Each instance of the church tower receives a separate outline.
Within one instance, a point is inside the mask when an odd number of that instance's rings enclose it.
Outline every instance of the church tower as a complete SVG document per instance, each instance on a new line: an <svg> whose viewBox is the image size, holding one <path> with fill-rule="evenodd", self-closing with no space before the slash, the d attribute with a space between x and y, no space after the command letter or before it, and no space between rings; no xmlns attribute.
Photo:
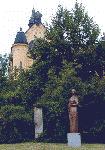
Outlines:
<svg viewBox="0 0 105 150"><path fill-rule="evenodd" d="M29 43L36 38L44 38L46 30L45 26L42 24L41 19L42 15L39 11L35 12L35 10L33 7L31 18L30 16L29 25L28 23L29 28L26 32L25 34L28 42Z"/></svg>
<svg viewBox="0 0 105 150"><path fill-rule="evenodd" d="M11 53L13 57L12 62L13 65L12 66L14 71L15 68L19 70L20 68L21 70L21 68L25 70L31 65L32 65L32 59L31 59L27 56L28 50L28 44L25 34L22 30L22 29L21 27L19 33L18 31L14 42L14 43L11 48Z"/></svg>
<svg viewBox="0 0 105 150"><path fill-rule="evenodd" d="M29 57L28 50L29 52L29 46L30 42L31 42L36 38L44 38L46 30L45 26L42 24L41 20L42 14L38 11L35 12L35 9L33 8L31 17L30 17L28 25L29 27L28 29L25 33L21 30L23 29L21 27L19 33L18 31L14 42L14 43L11 48L10 61L10 75L16 67L17 71L18 70L21 68L25 70L29 69L30 65L31 67L33 63L33 60L30 58Z"/></svg>

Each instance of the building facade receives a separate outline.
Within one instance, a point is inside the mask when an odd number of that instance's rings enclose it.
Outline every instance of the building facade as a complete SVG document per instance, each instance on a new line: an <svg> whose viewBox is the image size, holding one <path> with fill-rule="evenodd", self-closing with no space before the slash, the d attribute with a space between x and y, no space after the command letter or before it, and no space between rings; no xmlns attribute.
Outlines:
<svg viewBox="0 0 105 150"><path fill-rule="evenodd" d="M29 56L28 52L29 50L29 46L30 42L34 40L36 38L44 38L44 37L46 30L45 26L42 24L41 19L42 15L38 10L36 13L34 8L33 8L31 17L30 18L28 26L29 26L28 30L24 33L22 30L22 29L21 27L19 33L18 31L15 39L15 40L11 48L10 58L9 67L9 71L11 75L16 69L18 70L22 69L21 68L25 70L29 69L30 65L31 67L33 63L33 61Z"/></svg>

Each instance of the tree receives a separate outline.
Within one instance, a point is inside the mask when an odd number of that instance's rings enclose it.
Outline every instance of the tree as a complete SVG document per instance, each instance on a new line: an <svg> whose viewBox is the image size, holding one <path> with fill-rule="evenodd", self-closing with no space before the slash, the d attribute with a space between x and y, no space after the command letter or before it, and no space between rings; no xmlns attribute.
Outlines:
<svg viewBox="0 0 105 150"><path fill-rule="evenodd" d="M62 67L62 64L63 60L67 60L68 62L72 62L74 63L74 67L78 68L79 65L79 69L77 69L78 75L85 80L95 73L94 62L94 55L96 46L97 38L99 35L99 29L98 25L94 23L92 18L89 17L87 13L85 13L85 11L84 6L83 8L81 3L80 5L76 2L74 9L71 11L66 10L68 9L63 9L60 5L56 14L56 17L53 18L52 23L49 27L47 31L45 39L36 39L30 47L30 53L32 54L32 58L36 59L37 58L39 62L46 62L46 65L49 65L49 68L54 67L55 67L56 71L58 74Z"/></svg>
<svg viewBox="0 0 105 150"><path fill-rule="evenodd" d="M97 45L96 49L95 60L96 63L95 64L96 71L98 75L98 76L102 78L104 75L105 77L105 40L100 39L100 40Z"/></svg>
<svg viewBox="0 0 105 150"><path fill-rule="evenodd" d="M31 92L31 96L37 97L37 101L33 101L42 104L45 109L45 114L50 117L47 120L46 128L52 132L52 136L59 136L63 137L67 131L67 124L68 118L65 118L66 125L62 125L62 118L67 115L67 103L69 90L72 88L76 88L79 93L81 97L81 108L83 113L81 121L82 123L84 118L83 114L87 112L88 108L94 106L94 110L90 109L89 110L94 115L90 115L91 122L86 129L86 124L82 124L82 132L85 131L90 132L90 128L92 127L95 122L96 116L95 110L97 110L97 106L96 102L98 98L103 100L104 98L103 93L100 98L99 92L101 88L102 90L101 84L102 86L100 79L95 75L99 74L99 69L103 66L101 65L97 71L98 66L96 61L98 54L96 49L98 40L97 39L99 35L99 28L97 24L93 22L93 19L89 17L84 8L76 2L74 9L71 11L64 9L60 6L55 17L53 18L52 23L47 30L46 35L44 39L36 39L30 43L30 51L32 58L36 61L32 69L31 75L28 76L29 79L36 82L38 86L33 86L36 88ZM96 91L95 85L99 85L98 87ZM37 96L34 92L35 89L37 92ZM51 130L50 126L55 126ZM66 60L66 68L64 63ZM103 109L100 104L100 109ZM35 75L32 74L34 70ZM42 91L39 94L38 91ZM57 131L53 130L57 128ZM49 132L47 132L47 135L49 135ZM63 128L61 130L61 125ZM98 59L101 60L101 57ZM102 62L105 59L103 58ZM97 84L99 80L99 84ZM45 120L46 122L46 117Z"/></svg>
<svg viewBox="0 0 105 150"><path fill-rule="evenodd" d="M43 106L45 115L45 125L46 129L47 137L54 140L58 137L63 141L66 136L66 132L68 131L68 118L67 105L70 91L73 87L78 91L81 101L80 100L81 107L89 104L93 103L96 109L95 99L97 101L98 98L104 100L104 92L102 92L100 97L99 92L104 86L105 82L98 77L96 77L96 74L98 66L96 62L96 59L98 55L96 48L97 46L97 38L99 34L99 28L88 15L85 11L84 7L76 2L74 9L70 11L59 6L56 15L52 20L52 23L49 27L46 32L45 38L41 39L36 39L30 43L29 47L31 56L34 60L33 66L27 71L22 71L18 77L17 81L12 81L8 82L8 88L2 92L6 93L5 94L4 99L6 99L6 103L4 105L8 104L11 109L11 105L20 106L23 110L23 106L25 107L24 111L29 112L32 108L34 103L36 103ZM93 119L96 114L94 112L92 117L90 114L91 122L87 128L83 123L84 118L82 115L82 123L81 127L84 127L82 131L90 131L90 127L95 123ZM12 107L13 113L16 112L14 107ZM83 112L87 112L84 109ZM65 118L65 123L63 122ZM100 55L100 59L102 55ZM18 109L21 110L21 108Z"/></svg>
<svg viewBox="0 0 105 150"><path fill-rule="evenodd" d="M48 81L45 85L43 91L44 92L42 96L40 98L38 102L37 100L37 105L41 105L43 107L44 119L44 141L45 139L50 141L50 139L54 142L56 138L56 142L64 142L66 139L66 133L68 132L69 126L68 111L67 107L68 103L68 100L70 96L70 90L73 88L78 89L76 90L80 93L83 93L81 92L84 88L84 85L79 77L77 77L77 75L71 64L66 62L63 62L63 67L61 71L60 72L59 77L57 76L55 71L54 69L50 69L48 73ZM81 95L81 101L83 96L84 95Z"/></svg>
<svg viewBox="0 0 105 150"><path fill-rule="evenodd" d="M32 112L26 112L25 108L21 106L7 105L0 107L0 143L14 143L23 141L33 139L34 135L33 133L34 127L33 121L32 118Z"/></svg>
<svg viewBox="0 0 105 150"><path fill-rule="evenodd" d="M3 55L0 55L0 91L4 86L5 88L6 82L8 71L8 57L5 53L5 55L1 56Z"/></svg>
<svg viewBox="0 0 105 150"><path fill-rule="evenodd" d="M4 55L0 55L0 76L2 76L2 77L7 75L8 73L8 60L9 62L7 54Z"/></svg>

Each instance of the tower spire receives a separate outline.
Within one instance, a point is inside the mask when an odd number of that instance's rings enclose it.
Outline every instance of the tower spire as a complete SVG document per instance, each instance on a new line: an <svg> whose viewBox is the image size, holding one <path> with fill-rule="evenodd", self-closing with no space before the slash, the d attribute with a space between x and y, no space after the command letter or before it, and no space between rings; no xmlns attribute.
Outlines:
<svg viewBox="0 0 105 150"><path fill-rule="evenodd" d="M33 6L32 12L32 16L33 18L35 14L35 10Z"/></svg>
<svg viewBox="0 0 105 150"><path fill-rule="evenodd" d="M30 18L28 26L30 27L34 25L34 24L38 25L41 24L41 19L42 15L39 11L35 12L35 10L33 6L32 13L32 14Z"/></svg>
<svg viewBox="0 0 105 150"><path fill-rule="evenodd" d="M22 27L20 27L20 31L22 31Z"/></svg>
<svg viewBox="0 0 105 150"><path fill-rule="evenodd" d="M27 40L24 32L23 32L21 27L20 26L20 31L18 32L17 33L14 43L14 44L21 43L27 44Z"/></svg>

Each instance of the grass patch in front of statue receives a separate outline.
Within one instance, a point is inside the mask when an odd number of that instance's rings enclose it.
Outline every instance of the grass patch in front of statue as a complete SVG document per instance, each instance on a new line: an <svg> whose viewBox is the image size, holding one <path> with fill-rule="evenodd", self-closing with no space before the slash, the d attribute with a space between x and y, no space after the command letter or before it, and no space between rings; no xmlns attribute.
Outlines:
<svg viewBox="0 0 105 150"><path fill-rule="evenodd" d="M79 148L71 148L66 145L68 144L64 144L48 143L40 143L28 142L28 143L12 144L0 144L0 150L77 150L75 149L80 150L105 150L105 144L81 144L83 145Z"/></svg>

